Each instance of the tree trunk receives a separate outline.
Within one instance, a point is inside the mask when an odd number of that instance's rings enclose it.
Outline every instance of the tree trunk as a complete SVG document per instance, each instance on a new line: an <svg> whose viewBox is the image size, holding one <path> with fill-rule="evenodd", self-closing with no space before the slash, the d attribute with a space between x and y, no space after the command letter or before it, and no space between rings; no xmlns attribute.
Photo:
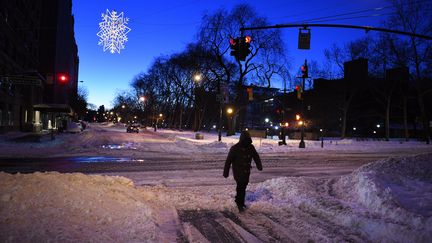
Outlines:
<svg viewBox="0 0 432 243"><path fill-rule="evenodd" d="M183 102L181 102L180 107L179 122L179 130L182 131L183 126L182 122L183 116Z"/></svg>
<svg viewBox="0 0 432 243"><path fill-rule="evenodd" d="M418 102L421 113L421 116L423 128L423 135L426 142L426 144L430 144L430 139L429 124L424 103L423 95L419 94L418 98Z"/></svg>
<svg viewBox="0 0 432 243"><path fill-rule="evenodd" d="M342 120L341 136L342 139L346 137L346 131L347 115L347 109L345 108L343 109Z"/></svg>
<svg viewBox="0 0 432 243"><path fill-rule="evenodd" d="M350 106L350 104L354 96L352 93L348 98L348 100L346 101L342 110L342 124L341 137L342 139L346 137L347 118L348 111Z"/></svg>
<svg viewBox="0 0 432 243"><path fill-rule="evenodd" d="M387 100L386 108L385 123L385 137L386 141L389 141L390 133L390 111L391 97L391 93Z"/></svg>
<svg viewBox="0 0 432 243"><path fill-rule="evenodd" d="M408 128L407 107L407 99L404 95L403 97L403 118L405 138L406 141L409 141L409 133Z"/></svg>

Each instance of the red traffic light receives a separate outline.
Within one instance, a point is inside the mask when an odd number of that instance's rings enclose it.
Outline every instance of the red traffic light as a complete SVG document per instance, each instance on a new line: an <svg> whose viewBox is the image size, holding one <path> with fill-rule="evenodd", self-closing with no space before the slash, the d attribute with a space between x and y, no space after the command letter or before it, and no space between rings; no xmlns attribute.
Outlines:
<svg viewBox="0 0 432 243"><path fill-rule="evenodd" d="M58 79L61 84L65 84L69 81L69 77L65 74L59 74Z"/></svg>
<svg viewBox="0 0 432 243"><path fill-rule="evenodd" d="M309 78L308 75L308 68L306 64L301 66L302 77L305 78Z"/></svg>
<svg viewBox="0 0 432 243"><path fill-rule="evenodd" d="M230 45L234 46L235 44L236 46L236 40L232 38L230 38Z"/></svg>
<svg viewBox="0 0 432 243"><path fill-rule="evenodd" d="M295 89L297 93L297 97L298 99L302 99L301 94L302 96L302 87L299 85L298 84L295 88Z"/></svg>

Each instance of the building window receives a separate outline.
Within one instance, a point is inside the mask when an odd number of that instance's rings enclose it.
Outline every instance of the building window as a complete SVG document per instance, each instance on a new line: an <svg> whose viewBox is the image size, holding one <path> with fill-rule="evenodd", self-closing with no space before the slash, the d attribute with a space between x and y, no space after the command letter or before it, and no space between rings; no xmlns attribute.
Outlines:
<svg viewBox="0 0 432 243"><path fill-rule="evenodd" d="M29 111L25 110L24 118L24 122L27 123L28 123L28 112Z"/></svg>

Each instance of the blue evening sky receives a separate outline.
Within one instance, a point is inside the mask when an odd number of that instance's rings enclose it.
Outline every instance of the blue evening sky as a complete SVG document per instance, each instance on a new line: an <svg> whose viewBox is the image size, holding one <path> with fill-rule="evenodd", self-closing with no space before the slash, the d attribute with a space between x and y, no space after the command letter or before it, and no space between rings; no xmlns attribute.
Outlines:
<svg viewBox="0 0 432 243"><path fill-rule="evenodd" d="M108 108L112 107L112 101L118 91L129 89L129 84L134 77L141 72L145 72L155 57L183 51L187 43L194 42L196 33L203 15L206 11L210 13L217 9L222 8L230 9L234 6L241 3L248 3L256 9L260 15L266 17L271 25L298 22L326 16L335 16L332 20L324 23L331 23L378 26L380 22L385 16L371 16L375 14L389 13L389 9L374 11L361 11L389 5L385 0L363 0L359 1L341 0L315 0L305 1L295 0L252 1L222 0L215 1L205 0L174 1L168 0L163 1L129 0L73 0L73 13L75 17L75 37L77 42L80 61L79 72L79 80L84 81L78 85L83 85L89 92L89 102L97 106L104 105ZM301 66L305 59L321 62L324 60L324 49L330 48L333 43L343 44L349 41L367 35L361 30L320 28L312 28L311 50L297 50L298 28L282 29L288 51L293 60L292 67ZM120 54L112 54L98 46L99 37L95 35L99 30L98 24L101 20L101 16L107 9L122 12L131 20L128 26L132 29L128 36L129 40ZM351 12L359 12L354 15L343 15ZM358 15L360 18L351 18Z"/></svg>

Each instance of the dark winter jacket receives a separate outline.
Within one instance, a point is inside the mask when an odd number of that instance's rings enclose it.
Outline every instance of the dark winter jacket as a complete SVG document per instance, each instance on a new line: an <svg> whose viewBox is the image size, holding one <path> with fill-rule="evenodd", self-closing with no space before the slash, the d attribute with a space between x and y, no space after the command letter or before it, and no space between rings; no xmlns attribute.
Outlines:
<svg viewBox="0 0 432 243"><path fill-rule="evenodd" d="M244 130L241 134L239 142L231 147L225 164L224 169L223 175L225 178L228 177L231 164L232 164L234 178L236 181L245 179L249 179L252 157L256 164L257 169L261 171L262 169L262 164L259 156L255 148L252 144L252 140L248 132Z"/></svg>

